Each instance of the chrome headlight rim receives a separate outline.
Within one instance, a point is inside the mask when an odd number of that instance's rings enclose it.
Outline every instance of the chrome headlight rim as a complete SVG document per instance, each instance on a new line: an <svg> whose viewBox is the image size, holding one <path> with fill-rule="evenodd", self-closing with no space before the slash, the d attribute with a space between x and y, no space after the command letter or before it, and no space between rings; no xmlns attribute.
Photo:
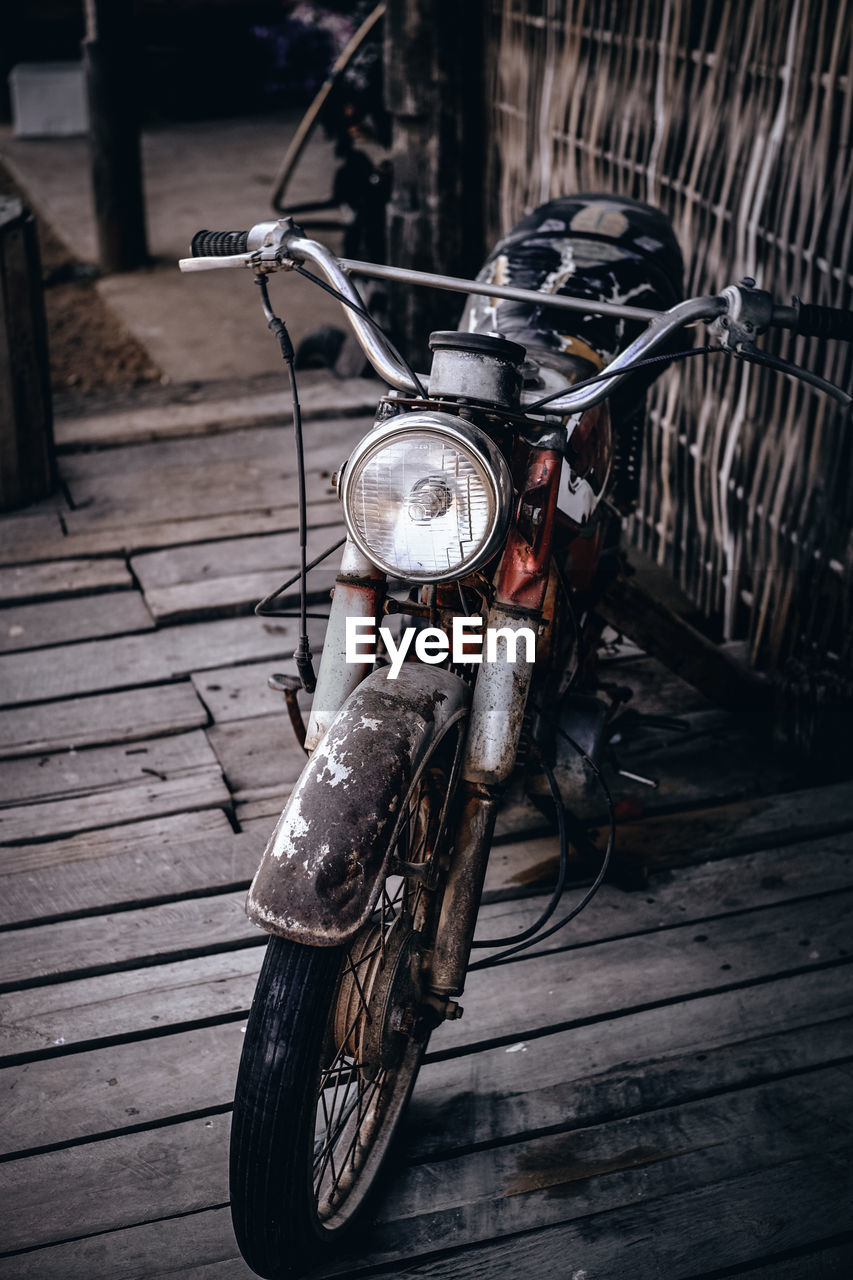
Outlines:
<svg viewBox="0 0 853 1280"><path fill-rule="evenodd" d="M341 477L339 494L349 537L375 566L391 577L415 584L450 582L466 577L491 559L505 542L511 519L513 504L513 485L509 467L499 447L483 429L453 414L437 410L417 410L397 415L375 426L357 445L348 459ZM479 549L454 568L430 572L412 572L383 559L370 545L357 527L351 512L353 488L370 458L387 445L410 438L421 439L426 435L450 444L469 456L482 476L491 499L491 514L488 530Z"/></svg>

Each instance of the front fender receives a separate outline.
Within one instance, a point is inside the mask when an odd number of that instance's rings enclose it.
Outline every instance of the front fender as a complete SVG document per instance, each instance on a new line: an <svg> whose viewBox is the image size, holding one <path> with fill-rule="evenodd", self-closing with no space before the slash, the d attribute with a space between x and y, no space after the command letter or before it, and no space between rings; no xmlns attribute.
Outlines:
<svg viewBox="0 0 853 1280"><path fill-rule="evenodd" d="M371 915L378 899L396 837L400 809L431 747L466 713L471 690L457 676L437 667L405 663L395 681L387 678L388 667L371 673L347 699L303 770L268 844L247 899L247 912L251 920L270 933L312 945L336 945L348 942Z"/></svg>

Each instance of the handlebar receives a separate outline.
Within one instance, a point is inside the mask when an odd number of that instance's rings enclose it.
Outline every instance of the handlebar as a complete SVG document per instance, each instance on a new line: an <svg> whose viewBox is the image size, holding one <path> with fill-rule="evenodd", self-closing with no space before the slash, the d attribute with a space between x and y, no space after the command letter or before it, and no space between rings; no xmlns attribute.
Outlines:
<svg viewBox="0 0 853 1280"><path fill-rule="evenodd" d="M803 304L795 297L791 306L775 306L769 293L755 289L751 279L725 289L721 296L691 298L663 312L559 294L547 295L547 306L646 321L648 327L604 368L602 377L593 385L568 390L548 403L547 413L563 416L581 413L606 399L630 374L630 367L660 348L669 336L682 328L701 321L716 321L724 335L723 344L731 351L807 380L849 407L852 397L821 378L756 350L753 337L771 327L785 328L804 336L853 341L853 312L836 308ZM248 267L264 273L310 262L349 303L363 311L363 302L346 272L350 271L452 290L525 301L542 306L542 292L339 259L320 243L306 238L288 216L280 220L261 223L247 231L199 231L192 237L190 258L179 261L181 271L193 271L224 267ZM418 393L409 370L404 367L386 339L357 311L345 305L345 313L368 360L384 382L411 395Z"/></svg>
<svg viewBox="0 0 853 1280"><path fill-rule="evenodd" d="M191 242L190 251L193 258L212 257L221 257L247 253L248 248L249 231L232 231L214 232L206 230L200 230L193 237Z"/></svg>
<svg viewBox="0 0 853 1280"><path fill-rule="evenodd" d="M773 307L772 324L791 330L795 333L802 336L853 342L853 312L838 308L806 304L795 298L791 307Z"/></svg>

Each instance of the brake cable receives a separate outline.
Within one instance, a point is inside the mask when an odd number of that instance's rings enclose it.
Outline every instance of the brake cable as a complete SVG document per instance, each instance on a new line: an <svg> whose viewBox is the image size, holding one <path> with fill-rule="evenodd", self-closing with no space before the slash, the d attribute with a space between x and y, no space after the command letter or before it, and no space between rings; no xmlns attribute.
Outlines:
<svg viewBox="0 0 853 1280"><path fill-rule="evenodd" d="M301 568L294 575L279 586L276 590L265 597L255 606L254 612L257 616L266 617L287 617L300 616L290 611L269 608L285 591L299 580L302 573ZM317 556L304 567L308 573L345 544L346 536L337 541ZM309 614L305 615L314 618L327 618L326 614Z"/></svg>
<svg viewBox="0 0 853 1280"><path fill-rule="evenodd" d="M284 360L287 366L291 390L297 462L299 543L300 559L299 579L300 585L300 625L297 647L293 656L302 687L309 692L314 692L316 681L307 629L307 508L305 470L301 415L294 364L296 356L285 324L272 310L266 278L262 272L254 277L261 294L263 310L270 330L278 340Z"/></svg>
<svg viewBox="0 0 853 1280"><path fill-rule="evenodd" d="M573 383L568 388L564 387L530 404L524 405L524 413L530 413L571 392L636 371L645 367L663 363L668 363L695 356L713 354L723 351L723 347L704 346L691 348L680 352L658 354L641 359L623 367L614 373L605 371Z"/></svg>
<svg viewBox="0 0 853 1280"><path fill-rule="evenodd" d="M554 911L557 885L551 900L535 925L512 938L477 941L474 946L501 946L511 941L514 945L470 966L468 972L491 967L542 942L566 926L586 908L599 889L607 873L615 842L616 821L612 796L600 769L577 742L572 738L535 703L530 702L534 709L546 719L551 721L555 729L581 757L584 762L593 772L605 798L608 811L609 832L607 843L600 867L592 884L576 906L555 924L543 931L538 930ZM568 838L565 809L552 771L546 766L546 772L556 807L560 844L560 871L557 882L559 886L564 866L568 865ZM531 937L531 928L538 931Z"/></svg>
<svg viewBox="0 0 853 1280"><path fill-rule="evenodd" d="M333 286L305 268L293 262L292 269L299 274L319 287L366 320L385 341L391 353L405 369L409 375L413 384L421 398L428 399L427 392L418 376L407 361L391 342L381 325L365 308L358 305Z"/></svg>

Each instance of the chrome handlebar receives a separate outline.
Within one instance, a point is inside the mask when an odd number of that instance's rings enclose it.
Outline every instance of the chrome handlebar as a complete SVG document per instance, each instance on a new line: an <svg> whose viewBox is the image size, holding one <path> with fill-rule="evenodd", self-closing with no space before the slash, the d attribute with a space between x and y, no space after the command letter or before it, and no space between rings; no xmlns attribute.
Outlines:
<svg viewBox="0 0 853 1280"><path fill-rule="evenodd" d="M830 383L754 350L751 340L732 341L774 324L793 328L791 307L773 308L770 296L761 291L751 292L754 281L726 289L723 295L688 299L663 312L558 294L548 296L536 291L339 258L319 242L306 238L289 217L258 224L245 234L246 252L195 256L178 261L183 272L242 267L260 274L289 269L307 262L320 270L329 284L362 311L364 303L347 273L542 305L546 297L548 307L648 321L647 328L602 370L603 377L593 385L570 390L548 402L545 414L563 416L579 414L603 401L629 376L628 367L659 350L669 336L690 324L731 316L731 326L724 320L723 345L738 353L810 381L849 407L851 397ZM344 310L368 361L386 384L411 395L418 393L409 373L383 335L356 311L345 305ZM759 300L758 326L739 328L744 312L744 298ZM193 242L194 249L221 242L216 233L199 232ZM849 326L850 313L832 313L846 318ZM534 403L538 397L531 393L527 403ZM233 237L245 233L225 233ZM767 312L766 323L761 308Z"/></svg>

